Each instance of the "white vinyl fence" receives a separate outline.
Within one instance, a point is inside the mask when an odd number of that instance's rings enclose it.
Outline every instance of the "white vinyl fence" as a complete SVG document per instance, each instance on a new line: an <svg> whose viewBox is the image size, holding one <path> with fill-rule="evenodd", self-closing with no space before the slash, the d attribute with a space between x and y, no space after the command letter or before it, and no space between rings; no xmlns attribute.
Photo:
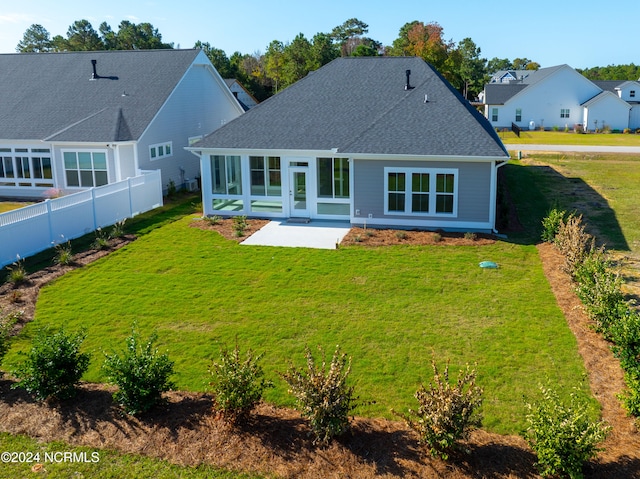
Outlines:
<svg viewBox="0 0 640 479"><path fill-rule="evenodd" d="M0 214L0 267L13 263L18 259L29 256L71 239L77 238L100 228L112 225L122 220L163 205L161 177L160 171L148 171L139 176L122 181L94 188Z"/></svg>

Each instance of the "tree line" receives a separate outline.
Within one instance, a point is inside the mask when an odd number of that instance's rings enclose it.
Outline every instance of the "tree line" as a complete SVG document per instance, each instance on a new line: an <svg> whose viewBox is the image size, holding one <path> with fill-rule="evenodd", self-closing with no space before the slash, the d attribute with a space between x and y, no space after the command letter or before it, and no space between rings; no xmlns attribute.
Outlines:
<svg viewBox="0 0 640 479"><path fill-rule="evenodd" d="M229 56L222 50L200 40L193 47L202 49L223 78L236 78L260 101L289 86L313 71L339 57L352 56L419 56L434 66L466 99L473 100L482 91L491 74L501 70L538 70L540 64L527 58L493 58L489 60L481 57L481 50L469 36L458 42L445 38L443 27L436 22L423 22L415 20L402 26L396 39L388 46L367 36L369 25L356 18L351 18L327 32L318 32L311 39L300 33L291 41L272 40L263 53L244 54L238 51ZM59 35L52 37L43 26L35 24L28 28L16 48L17 52L45 52L174 48L173 43L164 43L160 32L149 23L137 24L124 20L115 31L104 21L96 31L88 20L77 20L68 28L66 37ZM632 80L640 78L640 68L632 64L577 70L591 80L617 79Z"/></svg>

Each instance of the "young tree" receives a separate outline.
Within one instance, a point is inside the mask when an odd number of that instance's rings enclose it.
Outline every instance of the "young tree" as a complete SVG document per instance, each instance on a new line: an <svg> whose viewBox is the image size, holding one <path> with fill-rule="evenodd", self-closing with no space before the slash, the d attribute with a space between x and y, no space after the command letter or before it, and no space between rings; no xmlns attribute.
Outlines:
<svg viewBox="0 0 640 479"><path fill-rule="evenodd" d="M25 32L22 39L16 47L16 52L23 53L29 53L34 52L39 53L51 51L53 45L49 33L42 25L36 24L32 24Z"/></svg>
<svg viewBox="0 0 640 479"><path fill-rule="evenodd" d="M359 37L368 32L368 25L356 18L352 18L347 20L341 25L334 27L330 35L330 36L340 47L342 56L351 56L353 49L360 43L348 41Z"/></svg>
<svg viewBox="0 0 640 479"><path fill-rule="evenodd" d="M273 89L274 93L277 93L282 82L283 74L283 69L285 61L284 54L284 44L278 40L273 40L269 45L265 54L265 69L267 77L273 81Z"/></svg>
<svg viewBox="0 0 640 479"><path fill-rule="evenodd" d="M461 61L459 69L459 74L462 81L462 93L465 98L470 99L474 98L482 89L486 72L485 67L486 60L480 57L481 49L473 42L471 38L467 37L460 42L457 47L457 51L459 52Z"/></svg>

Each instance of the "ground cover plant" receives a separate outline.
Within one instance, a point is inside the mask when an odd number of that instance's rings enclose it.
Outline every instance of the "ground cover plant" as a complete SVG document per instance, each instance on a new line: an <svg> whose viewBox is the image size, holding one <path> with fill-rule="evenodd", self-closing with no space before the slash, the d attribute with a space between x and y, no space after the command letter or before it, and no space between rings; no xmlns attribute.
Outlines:
<svg viewBox="0 0 640 479"><path fill-rule="evenodd" d="M108 261L100 261L66 275L42 290L35 320L26 327L3 362L5 368L14 364L18 350L25 350L35 328L63 321L71 327L87 326L86 350L98 354L119 348L135 319L142 331L157 330L160 349L167 349L175 365L175 382L179 389L204 390L206 371L221 345L237 341L256 351L265 351L264 366L266 378L273 378L276 387L264 393L267 401L290 406L294 404L277 372L285 370L289 359L297 363L305 361L301 345L341 345L353 359L353 381L364 404L353 412L358 415L391 417L390 409L405 410L412 406L415 389L430 378L423 376L423 365L430 363L432 349L438 357L449 357L454 370L467 363L483 364L478 383L485 391L484 427L497 432L519 432L524 425L521 396L549 375L566 389L578 385L586 397L586 387L579 381L584 369L573 338L540 270L540 260L535 247L500 242L482 247L402 246L386 248L345 247L335 251L241 246L212 232L188 227L193 217L187 217L153 230L125 248L112 253ZM99 367L93 364L84 379L97 382L106 379ZM478 268L479 261L497 260L501 268L489 271Z"/></svg>

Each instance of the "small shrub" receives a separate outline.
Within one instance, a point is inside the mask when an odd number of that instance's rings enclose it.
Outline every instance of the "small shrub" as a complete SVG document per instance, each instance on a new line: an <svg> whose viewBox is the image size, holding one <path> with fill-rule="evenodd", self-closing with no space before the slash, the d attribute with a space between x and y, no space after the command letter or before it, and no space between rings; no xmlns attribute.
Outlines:
<svg viewBox="0 0 640 479"><path fill-rule="evenodd" d="M437 233L434 233L432 237L434 242L438 243L439 242L442 240L442 236L441 234L436 232Z"/></svg>
<svg viewBox="0 0 640 479"><path fill-rule="evenodd" d="M631 129L629 128L624 128L623 130L623 134L629 134L631 133Z"/></svg>
<svg viewBox="0 0 640 479"><path fill-rule="evenodd" d="M621 289L622 280L620 275L610 270L610 262L606 257L603 248L591 250L574 270L575 292L582 302L589 317L596 322L596 331L604 333L605 337L610 338L609 327L619 320L621 316L625 315L628 308Z"/></svg>
<svg viewBox="0 0 640 479"><path fill-rule="evenodd" d="M355 242L359 243L363 241L363 239L361 235L355 235L354 240Z"/></svg>
<svg viewBox="0 0 640 479"><path fill-rule="evenodd" d="M19 255L17 261L7 268L9 272L7 279L8 281L16 286L20 285L26 282L27 278L27 273L24 264L24 259L20 259Z"/></svg>
<svg viewBox="0 0 640 479"><path fill-rule="evenodd" d="M625 374L625 382L627 386L627 390L624 392L618 395L618 397L622 402L625 409L629 414L637 418L640 417L640 371L627 371Z"/></svg>
<svg viewBox="0 0 640 479"><path fill-rule="evenodd" d="M459 441L467 438L470 431L481 424L481 417L478 411L482 403L482 389L476 386L476 369L470 369L468 364L465 371L460 371L455 386L449 383L449 362L441 374L433 358L432 365L434 373L433 379L428 388L423 385L416 391L415 396L419 404L418 411L410 410L408 415L398 414L404 419L408 426L418 434L420 443L427 446L431 455L440 457L445 460L456 447Z"/></svg>
<svg viewBox="0 0 640 479"><path fill-rule="evenodd" d="M22 302L23 297L23 293L19 290L15 289L13 290L12 290L10 294L10 298L9 298L11 303L18 303Z"/></svg>
<svg viewBox="0 0 640 479"><path fill-rule="evenodd" d="M95 238L92 244L92 249L101 250L107 249L110 247L109 238L108 234L101 228L97 228L95 232Z"/></svg>
<svg viewBox="0 0 640 479"><path fill-rule="evenodd" d="M43 329L38 331L33 341L33 345L24 362L20 364L13 374L20 380L12 387L21 387L40 401L52 398L61 400L73 397L76 392L76 387L89 365L90 357L89 353L80 353L80 348L85 337L84 331L69 335L62 329L54 333Z"/></svg>
<svg viewBox="0 0 640 479"><path fill-rule="evenodd" d="M209 370L213 378L211 384L214 395L215 409L221 412L228 421L234 424L245 419L254 407L261 401L263 392L266 388L273 387L272 383L263 378L264 374L262 367L258 364L263 355L254 356L253 352L249 349L244 360L239 356L241 355L237 343L233 352L223 348L218 361L213 363Z"/></svg>
<svg viewBox="0 0 640 479"><path fill-rule="evenodd" d="M322 349L319 347L323 362L318 366L309 348L305 347L305 353L307 364L307 369L298 369L292 365L286 373L280 374L287 383L290 391L297 399L297 405L303 416L309 419L312 432L315 436L314 443L328 444L333 438L342 434L350 428L349 413L354 407L353 386L348 386L346 382L351 369L351 360L347 358L346 354L340 354L339 347L336 348L328 369Z"/></svg>
<svg viewBox="0 0 640 479"><path fill-rule="evenodd" d="M65 243L60 243L54 246L55 254L53 260L55 264L63 266L65 265L69 265L73 263L73 255L70 240Z"/></svg>
<svg viewBox="0 0 640 479"><path fill-rule="evenodd" d="M119 238L123 237L125 233L124 228L126 222L126 218L119 221L114 224L111 231L110 238Z"/></svg>
<svg viewBox="0 0 640 479"><path fill-rule="evenodd" d="M173 197L177 194L177 188L174 181L171 179L170 179L167 186L167 193L168 197L172 198Z"/></svg>
<svg viewBox="0 0 640 479"><path fill-rule="evenodd" d="M132 415L147 411L161 400L162 393L174 387L169 378L173 373L173 362L169 360L168 355L159 353L157 348L153 346L157 338L155 333L143 344L135 324L132 328L132 334L126 340L126 349L120 354L115 353L110 355L106 354L103 368L110 382L118 386L119 390L114 393L114 400L124 408L127 413Z"/></svg>
<svg viewBox="0 0 640 479"><path fill-rule="evenodd" d="M13 313L6 315L0 315L0 364L3 359L9 348L9 340L12 327L16 323L19 318L21 314L19 313ZM0 377L2 376L2 372L0 370Z"/></svg>
<svg viewBox="0 0 640 479"><path fill-rule="evenodd" d="M406 232L404 231L397 231L396 230L395 235L398 240L403 240L407 238L408 236Z"/></svg>
<svg viewBox="0 0 640 479"><path fill-rule="evenodd" d="M245 230L246 229L248 225L247 221L247 217L243 215L244 216L237 216L233 217L233 228L236 235L238 237L244 236Z"/></svg>
<svg viewBox="0 0 640 479"><path fill-rule="evenodd" d="M570 215L568 219L560 224L558 231L555 238L555 243L565 259L565 271L573 276L575 270L579 264L583 262L585 258L594 247L594 237L585 232L585 226L582 222L582 216Z"/></svg>
<svg viewBox="0 0 640 479"><path fill-rule="evenodd" d="M552 129L554 132L558 132L560 129L561 128L557 125L554 125L552 128Z"/></svg>
<svg viewBox="0 0 640 479"><path fill-rule="evenodd" d="M561 226L564 222L566 216L566 212L557 208L552 208L543 219L542 222L543 229L542 233L541 238L544 242L553 242Z"/></svg>
<svg viewBox="0 0 640 479"><path fill-rule="evenodd" d="M477 239L477 234L472 232L465 232L464 235L464 239L474 241Z"/></svg>
<svg viewBox="0 0 640 479"><path fill-rule="evenodd" d="M568 406L561 402L556 392L549 387L539 386L543 397L538 403L526 403L528 428L526 435L526 440L537 455L537 466L541 475L547 477L558 475L565 475L571 478L583 478L582 469L584 462L595 456L600 449L596 446L604 440L610 429L604 422L594 423L588 417L586 405L578 401L576 394L571 393L571 400Z"/></svg>
<svg viewBox="0 0 640 479"><path fill-rule="evenodd" d="M619 359L623 370L634 372L640 377L640 312L627 307L623 313L610 324L608 331L608 336L614 344L612 348L615 357Z"/></svg>
<svg viewBox="0 0 640 479"><path fill-rule="evenodd" d="M213 226L213 225L217 225L221 221L221 217L219 215L216 215L212 216L205 216L203 219L208 223Z"/></svg>

